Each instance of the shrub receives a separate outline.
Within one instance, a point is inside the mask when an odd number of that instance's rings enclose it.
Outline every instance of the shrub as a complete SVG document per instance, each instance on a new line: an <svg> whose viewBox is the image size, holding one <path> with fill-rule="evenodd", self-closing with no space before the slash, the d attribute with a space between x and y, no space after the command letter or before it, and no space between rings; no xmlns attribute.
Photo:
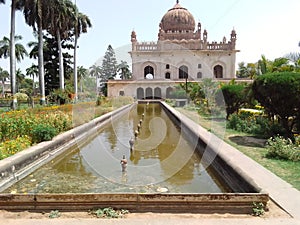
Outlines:
<svg viewBox="0 0 300 225"><path fill-rule="evenodd" d="M271 138L268 140L267 145L267 152L266 157L271 158L287 160L296 161L300 161L300 150L299 146L294 145L290 139L286 139L280 136L276 136L278 137Z"/></svg>
<svg viewBox="0 0 300 225"><path fill-rule="evenodd" d="M243 84L238 84L232 83L234 84L227 84L222 86L221 89L222 93L221 97L223 97L226 105L226 112L227 114L226 119L228 119L230 115L238 111L240 107L246 100L246 86Z"/></svg>
<svg viewBox="0 0 300 225"><path fill-rule="evenodd" d="M286 131L286 135L291 138L293 138L293 126L294 122L298 123L300 119L300 110L299 106L300 98L300 73L283 72L277 73L265 74L256 78L253 84L252 88L254 96L270 115L275 115L280 119L279 121Z"/></svg>
<svg viewBox="0 0 300 225"><path fill-rule="evenodd" d="M227 125L228 128L247 133L261 136L265 137L269 137L277 135L283 135L285 132L281 125L280 124L271 122L267 117L261 115L257 115L253 114L252 113L247 111L248 112L243 112L239 114L234 114L230 116Z"/></svg>
<svg viewBox="0 0 300 225"><path fill-rule="evenodd" d="M34 127L32 131L32 141L35 143L43 142L44 141L48 141L52 139L52 138L58 134L58 133L57 129L49 125L43 124L39 124Z"/></svg>

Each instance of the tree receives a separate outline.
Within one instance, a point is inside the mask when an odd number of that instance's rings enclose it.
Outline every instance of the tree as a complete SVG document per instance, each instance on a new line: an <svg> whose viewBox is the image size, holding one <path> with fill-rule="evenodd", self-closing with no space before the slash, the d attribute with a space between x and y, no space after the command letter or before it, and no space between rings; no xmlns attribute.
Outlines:
<svg viewBox="0 0 300 225"><path fill-rule="evenodd" d="M51 23L47 29L50 34L54 37L56 37L57 45L58 45L59 67L59 79L60 89L63 90L65 84L64 79L64 67L62 47L62 41L65 40L71 36L70 32L73 27L73 21L77 20L74 13L76 10L74 5L71 1L67 0L54 0L55 4L49 9L51 9L50 18L50 23Z"/></svg>
<svg viewBox="0 0 300 225"><path fill-rule="evenodd" d="M2 40L0 40L0 58L6 58L10 57L10 39L4 36ZM25 56L28 56L28 54L25 48L22 44L18 43L16 43L15 46L15 57L18 62L19 62L24 59ZM16 36L15 37L15 41L17 41L22 40L22 36L18 35Z"/></svg>
<svg viewBox="0 0 300 225"><path fill-rule="evenodd" d="M47 29L49 25L49 12L51 12L51 8L54 4L54 0L19 0L20 4L22 8L25 20L28 25L32 27L34 32L37 32L38 36L38 64L39 76L40 96L41 94L40 102L43 106L45 103L45 92L44 69L43 46L43 30Z"/></svg>
<svg viewBox="0 0 300 225"><path fill-rule="evenodd" d="M257 64L258 64L259 75L260 74L266 74L267 72L271 72L268 67L269 67L269 60L267 60L267 58L263 55L262 55L260 60L259 60Z"/></svg>
<svg viewBox="0 0 300 225"><path fill-rule="evenodd" d="M5 58L9 57L10 59L10 75L11 89L11 93L13 97L12 109L15 110L17 106L17 98L15 98L15 95L17 91L16 88L16 59L19 63L20 62L22 58L23 60L25 55L26 57L28 54L25 48L22 44L16 43L16 41L22 40L22 36L18 35L12 38L12 34L10 39L4 36L3 38L0 42L0 57L4 57ZM14 25L11 25L11 29L12 29L14 34ZM17 4L13 2L11 7L13 8L13 4ZM12 18L12 23L14 23L14 18ZM11 14L14 14L13 9L12 10ZM18 6L14 6L15 8ZM14 17L14 15L11 16Z"/></svg>
<svg viewBox="0 0 300 225"><path fill-rule="evenodd" d="M111 45L109 45L106 52L105 53L101 68L102 68L101 79L102 82L106 82L110 79L116 78L115 77L117 73L118 65L115 54L115 52Z"/></svg>
<svg viewBox="0 0 300 225"><path fill-rule="evenodd" d="M80 37L81 33L85 33L87 32L87 28L92 26L91 22L88 16L85 15L81 13L79 13L77 7L76 8L75 15L76 17L74 27L74 36L75 34L74 47L74 68L73 72L74 76L74 83L75 97L75 101L77 100L78 90L78 85L77 80L78 82L77 76L80 74L77 74L77 52L78 38Z"/></svg>
<svg viewBox="0 0 300 225"><path fill-rule="evenodd" d="M221 87L222 95L225 102L226 108L226 114L227 112L226 118L228 121L229 116L234 113L238 111L241 106L246 100L245 86L244 84L230 83L231 84L226 84Z"/></svg>
<svg viewBox="0 0 300 225"><path fill-rule="evenodd" d="M121 71L119 72L121 72L121 78L122 80L126 79L130 79L132 75L129 69L129 66L126 61L121 60L121 62L118 66L117 72Z"/></svg>
<svg viewBox="0 0 300 225"><path fill-rule="evenodd" d="M5 0L0 0L1 5L2 4L5 4Z"/></svg>
<svg viewBox="0 0 300 225"><path fill-rule="evenodd" d="M91 76L96 78L96 94L98 94L98 85L99 81L98 80L102 72L101 67L97 66L98 65L94 65L90 67L90 74Z"/></svg>
<svg viewBox="0 0 300 225"><path fill-rule="evenodd" d="M88 70L82 66L81 66L77 68L78 73L78 77L77 78L80 82L80 92L83 92L83 82L82 82L86 77L88 74ZM74 78L75 80L75 77Z"/></svg>
<svg viewBox="0 0 300 225"><path fill-rule="evenodd" d="M252 88L254 96L260 103L264 107L271 118L277 117L279 121L282 126L286 131L286 136L294 140L293 132L292 131L295 125L299 124L300 116L300 73L284 72L279 73L271 73L263 75L257 78L253 83Z"/></svg>
<svg viewBox="0 0 300 225"><path fill-rule="evenodd" d="M118 68L118 64L116 58L114 50L111 45L109 45L106 52L105 53L104 58L102 62L101 71L101 88L102 93L104 93L104 95L107 95L107 81L111 79L114 79L117 73Z"/></svg>
<svg viewBox="0 0 300 225"><path fill-rule="evenodd" d="M44 50L43 54L45 75L44 74L45 82L45 92L47 96L50 92L60 88L59 69L59 55L58 46L56 38L48 34L49 35L44 35L44 46L47 46ZM65 80L67 80L71 78L72 70L72 56L67 52L71 51L67 51L63 53L64 73ZM73 45L69 44L68 43L64 41L62 44L62 48L65 49L69 50L71 49Z"/></svg>
<svg viewBox="0 0 300 225"><path fill-rule="evenodd" d="M237 77L240 78L245 78L249 77L248 69L247 68L245 64L245 62L240 62L239 64L238 62L238 66Z"/></svg>
<svg viewBox="0 0 300 225"><path fill-rule="evenodd" d="M25 77L25 76L21 70L20 67L16 72L16 90L17 92L21 91L19 90L23 81L24 81Z"/></svg>
<svg viewBox="0 0 300 225"><path fill-rule="evenodd" d="M9 78L9 74L8 71L4 70L0 67L0 78L2 85L2 96L6 95L5 94L5 81Z"/></svg>
<svg viewBox="0 0 300 225"><path fill-rule="evenodd" d="M32 77L33 82L31 83L33 83L32 88L32 94L34 97L35 91L35 77L38 77L38 66L33 64L32 63L31 67L27 68L26 71L26 75Z"/></svg>

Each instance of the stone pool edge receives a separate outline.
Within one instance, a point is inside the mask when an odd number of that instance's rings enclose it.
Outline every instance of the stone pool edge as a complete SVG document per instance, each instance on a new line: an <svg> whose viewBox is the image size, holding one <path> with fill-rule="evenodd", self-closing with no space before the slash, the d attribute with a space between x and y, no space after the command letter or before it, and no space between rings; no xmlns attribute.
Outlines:
<svg viewBox="0 0 300 225"><path fill-rule="evenodd" d="M43 165L64 152L69 148L87 142L83 140L90 135L93 135L99 127L107 123L111 117L122 115L122 114L127 112L135 103L133 103L119 108L113 111L96 118L87 123L81 125L58 135L50 141L45 141L33 146L18 153L10 157L0 160L0 192L4 190L11 185L11 182L17 181L21 179L29 174L37 168Z"/></svg>
<svg viewBox="0 0 300 225"><path fill-rule="evenodd" d="M299 219L300 217L300 192L291 185L277 176L255 161L248 157L232 146L228 144L187 117L175 109L164 102L160 103L165 107L184 124L192 132L198 134L200 138L224 160L228 164L233 168L246 180L255 187L257 188L260 193L267 193L272 200L280 207L293 217Z"/></svg>

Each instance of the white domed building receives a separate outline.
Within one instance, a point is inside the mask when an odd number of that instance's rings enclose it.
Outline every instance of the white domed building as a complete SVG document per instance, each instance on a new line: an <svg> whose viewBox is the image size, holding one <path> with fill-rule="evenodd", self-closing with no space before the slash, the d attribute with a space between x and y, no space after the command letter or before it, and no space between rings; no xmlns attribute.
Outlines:
<svg viewBox="0 0 300 225"><path fill-rule="evenodd" d="M235 49L236 45L236 32L232 29L228 42L225 36L221 42L208 42L208 34L206 30L202 31L202 27L200 23L196 24L193 15L185 8L181 6L177 0L175 6L169 10L162 18L159 26L158 41L154 42L138 42L136 31L132 31L131 36L132 49L130 53L132 60L132 80L110 80L108 83L108 96L121 96L119 95L131 96L137 99L147 99L170 98L174 87L180 83L193 82L200 82L204 78L209 78L225 80L229 80L235 78L235 73L236 53L240 51Z"/></svg>

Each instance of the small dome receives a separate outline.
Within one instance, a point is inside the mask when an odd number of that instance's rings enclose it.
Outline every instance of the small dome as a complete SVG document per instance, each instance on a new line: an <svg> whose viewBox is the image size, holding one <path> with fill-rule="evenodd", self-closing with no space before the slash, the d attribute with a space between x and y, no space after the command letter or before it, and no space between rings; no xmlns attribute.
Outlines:
<svg viewBox="0 0 300 225"><path fill-rule="evenodd" d="M164 32L171 31L192 31L192 33L195 29L195 21L193 16L187 9L182 7L177 0L177 4L164 15L161 21L160 25L162 30L166 31Z"/></svg>

